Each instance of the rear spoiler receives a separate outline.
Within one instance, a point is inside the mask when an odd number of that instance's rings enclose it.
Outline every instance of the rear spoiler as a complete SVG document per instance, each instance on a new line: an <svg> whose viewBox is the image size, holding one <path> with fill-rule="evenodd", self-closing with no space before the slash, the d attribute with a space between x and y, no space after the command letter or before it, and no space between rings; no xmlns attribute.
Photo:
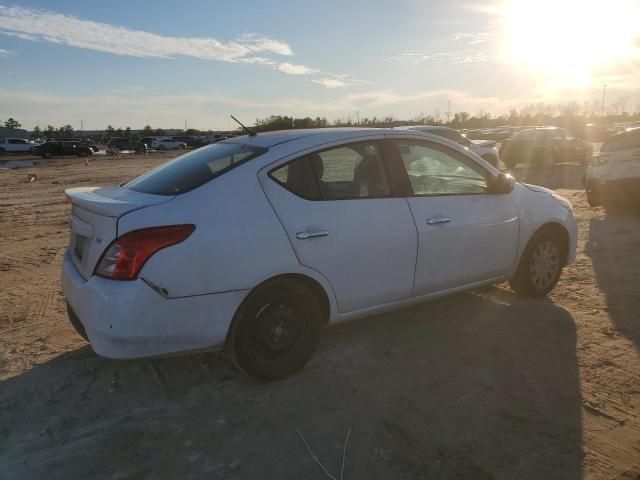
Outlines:
<svg viewBox="0 0 640 480"><path fill-rule="evenodd" d="M163 196L141 193L119 187L79 187L66 189L65 194L72 204L97 214L109 217L117 218L128 212L149 206L167 202L176 197L174 196Z"/></svg>

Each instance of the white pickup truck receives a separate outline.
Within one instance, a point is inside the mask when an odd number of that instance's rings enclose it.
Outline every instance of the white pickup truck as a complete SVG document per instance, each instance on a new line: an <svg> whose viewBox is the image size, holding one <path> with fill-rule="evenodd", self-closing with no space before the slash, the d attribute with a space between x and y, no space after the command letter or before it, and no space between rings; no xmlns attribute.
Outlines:
<svg viewBox="0 0 640 480"><path fill-rule="evenodd" d="M11 138L0 138L0 155L11 153L30 153L35 144L25 139Z"/></svg>

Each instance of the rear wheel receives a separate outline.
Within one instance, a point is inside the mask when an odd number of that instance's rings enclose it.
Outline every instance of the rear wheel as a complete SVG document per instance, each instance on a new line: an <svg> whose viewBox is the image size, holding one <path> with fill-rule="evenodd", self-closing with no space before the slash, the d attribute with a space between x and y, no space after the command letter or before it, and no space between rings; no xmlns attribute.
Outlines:
<svg viewBox="0 0 640 480"><path fill-rule="evenodd" d="M509 282L513 290L520 295L530 297L541 297L547 295L556 285L561 275L566 256L565 249L558 235L553 231L548 230L537 233L530 241L522 256L516 274Z"/></svg>
<svg viewBox="0 0 640 480"><path fill-rule="evenodd" d="M321 308L315 295L304 285L288 279L278 279L256 288L245 300L236 313L227 340L227 351L236 366L246 374L265 380L274 380L286 377L300 370L308 361L315 350L321 329Z"/></svg>
<svg viewBox="0 0 640 480"><path fill-rule="evenodd" d="M158 149L158 150L162 151L166 150L166 147L164 145L160 145Z"/></svg>
<svg viewBox="0 0 640 480"><path fill-rule="evenodd" d="M46 159L46 158L50 158L52 157L52 153L50 152L43 152L41 156Z"/></svg>

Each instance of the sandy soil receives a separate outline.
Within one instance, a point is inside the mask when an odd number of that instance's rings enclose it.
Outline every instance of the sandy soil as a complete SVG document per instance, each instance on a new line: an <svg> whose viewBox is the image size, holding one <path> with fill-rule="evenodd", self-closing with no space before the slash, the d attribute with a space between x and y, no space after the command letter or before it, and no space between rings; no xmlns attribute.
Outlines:
<svg viewBox="0 0 640 480"><path fill-rule="evenodd" d="M239 375L222 355L204 354L153 360L119 362L98 358L68 323L59 281L60 264L67 239L68 204L64 203L64 187L117 184L167 159L167 156L92 159L89 166L73 158L44 161L32 169L0 173L0 478L15 479L157 478L314 479L328 478L310 456L297 430L333 476L339 478L345 434L351 429L344 472L344 479L639 479L640 470L640 216L608 213L587 207L577 166L561 166L547 172L515 172L519 177L558 189L573 202L580 227L578 261L567 269L549 300L521 300L505 286L496 286L325 330L316 356L300 374L277 383L261 384ZM35 173L38 181L26 183L27 173Z"/></svg>

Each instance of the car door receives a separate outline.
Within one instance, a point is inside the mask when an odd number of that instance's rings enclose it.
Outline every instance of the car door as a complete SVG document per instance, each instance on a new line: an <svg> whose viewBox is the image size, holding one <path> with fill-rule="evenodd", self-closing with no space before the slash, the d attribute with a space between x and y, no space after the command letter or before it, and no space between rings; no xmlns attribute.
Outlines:
<svg viewBox="0 0 640 480"><path fill-rule="evenodd" d="M268 198L285 229L300 263L321 273L330 283L334 291L339 312L350 312L403 299L411 294L417 249L417 235L411 212L405 199L400 196L394 199L394 177L383 153L384 146L378 139L336 145L304 154L261 172L260 179Z"/></svg>
<svg viewBox="0 0 640 480"><path fill-rule="evenodd" d="M407 199L416 224L419 240L413 295L423 295L505 276L510 272L516 260L519 230L517 208L510 194L489 194L489 185L494 174L469 156L440 143L411 139L396 139L392 143L405 168L413 194Z"/></svg>

